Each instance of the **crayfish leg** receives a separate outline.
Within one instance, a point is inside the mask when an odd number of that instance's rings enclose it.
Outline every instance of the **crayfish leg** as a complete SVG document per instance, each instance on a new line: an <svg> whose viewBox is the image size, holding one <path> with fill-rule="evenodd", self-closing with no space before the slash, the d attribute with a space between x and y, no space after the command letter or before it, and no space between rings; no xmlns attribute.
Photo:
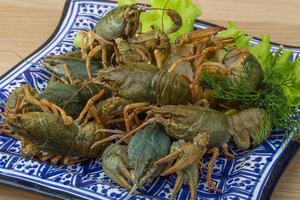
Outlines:
<svg viewBox="0 0 300 200"><path fill-rule="evenodd" d="M87 57L88 60L88 57L90 61L91 57L101 50L102 50L102 63L104 68L107 68L107 47L110 46L114 46L116 45L112 42L105 39L99 35L92 31L91 30L88 34L89 39L89 43L91 47L94 40L97 40L99 43L100 44L93 49L92 47L91 50L91 51ZM97 50L94 49L96 49L97 47Z"/></svg>
<svg viewBox="0 0 300 200"><path fill-rule="evenodd" d="M129 111L137 108L149 106L151 104L147 102L142 102L140 103L136 103L130 104L125 106L123 111L124 115L126 130L128 132L130 132L131 128L130 127L130 120L131 122L129 115Z"/></svg>
<svg viewBox="0 0 300 200"><path fill-rule="evenodd" d="M205 59L208 54L208 53L217 51L218 50L224 48L224 45L218 45L216 46L208 47L206 48L202 51L200 56L197 61L196 66L196 71L198 71L198 69Z"/></svg>
<svg viewBox="0 0 300 200"><path fill-rule="evenodd" d="M138 116L141 112L150 110L151 108L151 106L147 106L143 107L140 107L135 109L129 116L130 121L130 125L131 127L135 127L140 126L142 122L141 121ZM133 121L134 118L135 124L131 121Z"/></svg>
<svg viewBox="0 0 300 200"><path fill-rule="evenodd" d="M52 158L51 158L50 162L53 164L58 164L58 163L62 158L62 156L58 155L56 155Z"/></svg>
<svg viewBox="0 0 300 200"><path fill-rule="evenodd" d="M234 159L235 157L235 155L229 152L228 144L224 143L221 148L222 148L222 151L226 157L230 159Z"/></svg>
<svg viewBox="0 0 300 200"><path fill-rule="evenodd" d="M207 72L211 75L215 74L228 75L230 73L230 69L219 63L211 62L205 62L201 64L200 65L197 69L192 85L192 91L195 92L195 88L197 84L201 78L202 73L203 71Z"/></svg>
<svg viewBox="0 0 300 200"><path fill-rule="evenodd" d="M69 124L73 123L73 121L72 117L68 116L64 110L62 108L55 104L45 99L42 99L40 102L49 107L54 113L58 111L60 114L63 120L65 125L71 125Z"/></svg>
<svg viewBox="0 0 300 200"><path fill-rule="evenodd" d="M89 33L85 31L81 31L79 32L80 40L80 46L82 57L82 58L86 58L87 55L85 46L86 46L84 42L85 42L83 38L85 37L83 36L88 34Z"/></svg>
<svg viewBox="0 0 300 200"><path fill-rule="evenodd" d="M77 163L82 162L88 159L89 158L82 158L72 159L68 156L65 156L63 160L63 163L67 165L72 165Z"/></svg>
<svg viewBox="0 0 300 200"><path fill-rule="evenodd" d="M170 72L174 71L177 66L178 66L183 62L192 60L198 57L198 55L191 55L193 56L189 56L187 57L181 58L174 62L168 70L168 72Z"/></svg>
<svg viewBox="0 0 300 200"><path fill-rule="evenodd" d="M4 123L1 125L0 126L1 130L0 128L0 133L3 133L9 135L11 137L16 138L14 139L19 139L17 135L11 130L10 130L9 126L5 123Z"/></svg>
<svg viewBox="0 0 300 200"><path fill-rule="evenodd" d="M95 102L101 98L104 95L105 91L106 90L101 90L100 92L89 99L89 100L86 104L84 108L81 112L79 116L76 120L77 123L79 124L85 119L86 122L90 116L93 116L97 121L98 119L97 123L99 122L100 124L100 117L98 115L96 110L97 110L94 104L94 102Z"/></svg>
<svg viewBox="0 0 300 200"><path fill-rule="evenodd" d="M52 155L46 155L38 154L37 157L40 161L45 162L46 162L52 158Z"/></svg>
<svg viewBox="0 0 300 200"><path fill-rule="evenodd" d="M103 67L106 68L108 67L107 56L107 50L105 46L101 48L103 49L102 50L101 54Z"/></svg>
<svg viewBox="0 0 300 200"><path fill-rule="evenodd" d="M208 166L207 171L208 169L207 176L207 181L209 190L213 190L217 192L221 192L222 191L218 189L213 181L211 180L212 176L213 168L216 160L220 153L219 152L218 146L213 148L208 151L213 154L212 155L212 156L208 164Z"/></svg>
<svg viewBox="0 0 300 200"><path fill-rule="evenodd" d="M23 156L28 158L30 159L34 159L36 157L39 159L40 152L36 146L23 139L21 139L21 143L22 153Z"/></svg>
<svg viewBox="0 0 300 200"><path fill-rule="evenodd" d="M67 64L63 64L63 67L66 74L68 78L70 83L73 84L74 83L74 79L70 70Z"/></svg>
<svg viewBox="0 0 300 200"><path fill-rule="evenodd" d="M94 143L91 147L91 149L93 149L97 146L104 144L102 143L110 142L115 139L121 138L125 135L123 134L115 134L110 136L109 136L105 138ZM107 132L111 132L114 130L107 130Z"/></svg>
<svg viewBox="0 0 300 200"><path fill-rule="evenodd" d="M93 56L102 50L102 52L104 47L101 45L99 45L97 46L90 51L86 58L86 68L87 74L89 81L92 78L91 73L91 60ZM104 66L104 62L102 59L103 64ZM105 58L106 60L106 57Z"/></svg>
<svg viewBox="0 0 300 200"><path fill-rule="evenodd" d="M47 106L43 104L40 100L37 99L31 94L30 89L28 85L24 85L24 87L22 87L22 91L23 90L25 94L25 98L27 102L37 106L41 108L44 112L48 112L49 110Z"/></svg>

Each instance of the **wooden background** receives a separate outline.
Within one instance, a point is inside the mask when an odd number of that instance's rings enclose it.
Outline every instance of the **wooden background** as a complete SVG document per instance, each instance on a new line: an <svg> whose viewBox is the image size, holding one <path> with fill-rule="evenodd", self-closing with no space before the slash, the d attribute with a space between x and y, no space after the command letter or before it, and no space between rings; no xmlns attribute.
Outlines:
<svg viewBox="0 0 300 200"><path fill-rule="evenodd" d="M250 34L259 37L261 33L267 33L271 35L272 41L293 45L300 46L300 1L294 0L253 0L249 1L243 0L238 1L234 0L197 0L202 8L202 14L201 19L216 24L225 26L228 20L232 20L236 22L238 26L242 28ZM53 32L60 18L64 4L64 0L0 0L0 74L2 74L21 60L21 58L10 51L15 52L24 58L44 43ZM285 171L276 187L272 196L273 200L290 199L300 199L300 153L298 152ZM0 185L0 200L9 199L48 199L40 195L6 186Z"/></svg>

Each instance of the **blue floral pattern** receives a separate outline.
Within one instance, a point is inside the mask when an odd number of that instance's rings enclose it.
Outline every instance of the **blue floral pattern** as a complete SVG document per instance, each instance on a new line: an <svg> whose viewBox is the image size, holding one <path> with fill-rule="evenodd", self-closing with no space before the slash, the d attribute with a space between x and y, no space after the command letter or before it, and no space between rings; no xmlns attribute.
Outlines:
<svg viewBox="0 0 300 200"><path fill-rule="evenodd" d="M4 134L0 134L0 174L15 179L24 180L53 189L58 192L63 191L77 197L88 199L122 199L127 195L127 191L113 183L111 181L102 170L101 163L96 160L89 160L75 165L67 166L64 165L56 166L27 159L21 156L20 142ZM205 176L207 171L204 167L201 171L200 182L197 189L198 199L260 199L262 193L274 166L291 142L289 138L284 138L283 131L275 131L271 135L262 145L252 150L244 151L237 148L234 144L230 144L230 149L237 157L233 160L229 160L221 155L218 159L213 171L213 179L216 183L218 188L222 189L223 193L210 193L205 182ZM115 7L114 3L103 2L94 0L94 1L73 0L69 2L68 11L55 36L42 48L37 52L28 58L0 80L0 104L4 106L8 95L15 88L23 84L28 83L40 91L44 89L50 76L49 72L43 68L42 58L48 55L65 53L72 50L72 41L78 31L83 30L91 30L94 26L97 20L107 13L110 10ZM175 183L175 174L165 178L158 178L152 183L144 187L142 195L137 195L130 199L169 199L173 187ZM188 186L184 185L178 194L177 199L189 199L190 195ZM210 25L200 22L195 22L195 28L208 28ZM296 59L300 53L300 49L294 48L290 48L294 52L293 59ZM271 50L275 51L279 48L275 44ZM251 43L255 44L260 41L252 39ZM205 156L204 162L207 162L209 156Z"/></svg>

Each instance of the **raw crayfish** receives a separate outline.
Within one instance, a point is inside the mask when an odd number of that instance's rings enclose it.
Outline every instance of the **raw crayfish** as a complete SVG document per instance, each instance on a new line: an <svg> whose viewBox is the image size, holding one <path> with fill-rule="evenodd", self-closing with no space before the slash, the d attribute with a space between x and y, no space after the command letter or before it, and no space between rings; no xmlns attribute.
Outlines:
<svg viewBox="0 0 300 200"><path fill-rule="evenodd" d="M98 145L96 148L91 149L91 147L94 143L109 136L106 131L102 132L103 126L95 122L96 121L89 122L83 125L79 125L74 122L67 125L59 114L54 112L26 112L28 113L12 114L4 114L4 120L11 130L17 132L22 139L23 143L23 151L24 155L30 158L36 158L43 161L48 161L49 159L51 163L57 164L62 158L65 164L70 164L94 157L99 157L107 146L107 144ZM46 151L47 155L43 155Z"/></svg>
<svg viewBox="0 0 300 200"><path fill-rule="evenodd" d="M142 186L146 183L151 181L158 176L166 166L164 164L160 165L153 165L155 161L167 155L169 152L171 145L171 140L165 133L160 125L149 125L132 137L127 147L122 145L116 144L111 144L105 151L103 155L102 163L103 169L108 176L115 182L119 185L131 191L129 195L133 192L138 188ZM134 184L133 186L128 183L129 181Z"/></svg>
<svg viewBox="0 0 300 200"><path fill-rule="evenodd" d="M17 89L8 97L8 101L6 105L7 109L12 110L13 108L14 112L29 111L40 111L44 108L42 101L48 104L52 104L56 107L62 108L66 113L68 115L74 118L78 117L80 113L91 98L102 90L104 90L103 94L100 99L105 99L110 97L111 93L109 89L102 86L102 85L94 83L90 83L85 85L84 82L69 84L62 83L58 81L53 83L49 83L49 85L42 93L38 93L32 88L28 85L24 85Z"/></svg>

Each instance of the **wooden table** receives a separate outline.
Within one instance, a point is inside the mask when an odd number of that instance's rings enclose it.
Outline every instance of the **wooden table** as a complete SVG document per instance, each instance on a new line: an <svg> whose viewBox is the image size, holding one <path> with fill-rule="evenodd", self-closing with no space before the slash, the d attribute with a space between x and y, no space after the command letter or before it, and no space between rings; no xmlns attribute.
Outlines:
<svg viewBox="0 0 300 200"><path fill-rule="evenodd" d="M0 74L2 74L21 60L12 50L24 58L45 42L54 30L61 16L64 0L0 0ZM242 28L252 35L258 36L262 33L267 33L271 35L272 41L279 42L287 44L300 46L300 1L294 0L279 0L275 1L271 0L260 1L260 0L245 1L225 0L221 1L215 0L197 0L202 8L202 13L201 19L220 25L226 25L228 20L232 20L236 22L238 26ZM283 174L271 197L275 200L284 199L300 199L300 153L298 152ZM7 199L48 199L40 195L18 189L0 185L0 200Z"/></svg>

